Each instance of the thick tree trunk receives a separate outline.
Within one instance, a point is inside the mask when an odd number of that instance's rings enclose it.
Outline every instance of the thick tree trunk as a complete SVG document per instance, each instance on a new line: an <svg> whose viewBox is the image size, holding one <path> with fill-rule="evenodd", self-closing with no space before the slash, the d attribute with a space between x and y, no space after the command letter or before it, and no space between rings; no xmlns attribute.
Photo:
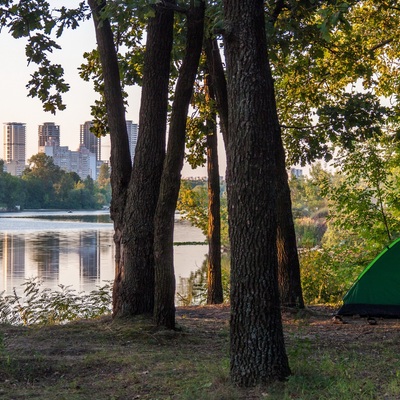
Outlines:
<svg viewBox="0 0 400 400"><path fill-rule="evenodd" d="M115 317L140 314L152 314L154 306L154 257L153 253L154 231L154 217L159 194L162 170L165 154L166 127L168 100L168 90L171 54L173 39L173 24L174 16L172 10L159 6L155 6L155 16L151 18L148 25L142 89L141 105L139 117L139 131L138 140L135 152L135 159L126 202L124 216L124 229L122 233L120 251L120 262L117 267L114 285L113 312ZM166 0L166 4L175 2Z"/></svg>
<svg viewBox="0 0 400 400"><path fill-rule="evenodd" d="M207 142L207 162L208 184L208 242L209 248L207 262L207 304L219 304L223 302L223 292L221 270L221 231L220 208L220 182L218 158L218 147L216 123L216 114L215 111L207 122L208 129ZM210 99L214 99L214 93L209 76L206 80L206 86L208 90Z"/></svg>
<svg viewBox="0 0 400 400"><path fill-rule="evenodd" d="M279 131L279 126L275 104L266 93L274 93L273 82L267 56L263 0L224 0L226 31L224 36L227 67L229 111L229 138L227 152L228 207L230 223L229 229L231 245L231 329L230 340L232 381L241 386L249 386L287 377L290 373L284 343L278 290L276 237L277 233L275 196L276 192L276 167L274 139Z"/></svg>
<svg viewBox="0 0 400 400"><path fill-rule="evenodd" d="M280 131L276 131L276 144L277 182L277 240L278 262L278 275L281 303L283 306L304 308L304 302L302 292L300 274L300 267L297 249L296 237L294 227L290 191L286 169L285 157L285 153L281 137ZM227 125L228 117L228 112L226 88L226 82L221 58L216 40L206 39L205 46L208 66L212 82L216 95L216 103L221 122L221 126L226 148L229 138L229 134Z"/></svg>
<svg viewBox="0 0 400 400"><path fill-rule="evenodd" d="M171 116L167 154L165 160L161 183L160 194L158 201L155 219L154 253L155 261L155 296L154 319L156 324L165 326L171 329L175 328L175 283L173 259L173 244L174 218L180 185L180 175L184 158L186 125L187 115L199 62L202 46L204 23L204 1L200 1L197 7L190 7L187 16L187 33L186 50L176 86Z"/></svg>
<svg viewBox="0 0 400 400"><path fill-rule="evenodd" d="M113 219L115 232L114 237L116 249L116 269L119 270L120 258L120 241L124 223L123 216L124 209L126 202L127 191L132 169L127 131L125 119L125 111L120 80L117 56L114 44L113 34L108 20L102 20L100 16L101 11L105 7L106 2L99 3L95 0L87 0L91 9L93 17L100 60L102 68L104 83L104 94L107 111L108 124L110 132L111 150L111 155L110 159L111 167L111 177L112 197L110 210L111 218Z"/></svg>

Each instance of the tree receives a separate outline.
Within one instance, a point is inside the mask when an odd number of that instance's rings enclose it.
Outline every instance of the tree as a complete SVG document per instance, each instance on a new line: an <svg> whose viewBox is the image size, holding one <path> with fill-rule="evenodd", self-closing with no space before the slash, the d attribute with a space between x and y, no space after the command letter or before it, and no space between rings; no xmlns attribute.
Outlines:
<svg viewBox="0 0 400 400"><path fill-rule="evenodd" d="M276 240L277 234L275 195L276 191L276 161L274 155L274 140L279 130L279 125L275 103L273 82L267 56L267 46L265 28L263 1L233 1L224 0L225 27L224 37L227 72L229 111L227 161L228 208L230 221L231 263L231 331L230 335L231 365L231 377L234 383L245 387L287 377L290 372L284 344L279 299Z"/></svg>
<svg viewBox="0 0 400 400"><path fill-rule="evenodd" d="M160 188L160 193L155 215L154 253L155 263L155 300L154 317L157 325L163 325L169 328L175 328L175 283L173 259L173 244L174 218L180 185L180 174L183 166L185 146L186 121L202 47L205 3L201 0L196 6L196 2L192 2L187 14L187 34L186 51L177 80L171 114L167 154L165 159Z"/></svg>
<svg viewBox="0 0 400 400"><path fill-rule="evenodd" d="M200 65L201 72L196 83L191 106L195 109L188 122L187 133L187 147L189 151L187 158L192 168L207 165L207 191L208 195L207 204L207 209L205 213L206 220L202 221L200 226L207 238L208 243L207 272L207 304L218 304L223 302L223 295L221 271L221 218L220 181L218 159L217 132L217 117L215 103L215 95L210 75L206 56L202 58ZM184 203L182 195L179 205L184 212L189 211ZM209 38L205 37L203 45L205 51ZM190 214L185 215L191 220ZM194 210L190 204L189 209Z"/></svg>
<svg viewBox="0 0 400 400"><path fill-rule="evenodd" d="M208 185L208 226L207 235L209 246L207 261L207 304L218 304L223 302L222 272L221 269L221 212L220 189L220 181L218 159L217 132L216 119L216 113L214 109L206 122L206 125L209 131L207 137L207 163ZM206 81L206 90L208 89L209 97L208 102L214 101L215 95L210 80L209 75Z"/></svg>
<svg viewBox="0 0 400 400"><path fill-rule="evenodd" d="M173 1L165 1L166 7L161 4L155 5L155 16L149 19L143 73L141 105L139 119L140 131L136 148L133 168L127 200L127 208L125 214L125 223L122 240L130 245L125 247L122 269L116 274L116 284L120 286L120 291L114 301L114 314L131 314L146 313L153 314L154 308L155 284L154 255L154 221L160 189L161 178L165 156L167 111L168 107L168 88L170 73L171 54L173 38L173 25L174 15L173 10L167 6L172 5Z"/></svg>
<svg viewBox="0 0 400 400"><path fill-rule="evenodd" d="M278 268L280 295L282 305L292 307L304 308L300 276L300 267L297 249L297 244L292 212L291 205L290 191L286 169L285 152L281 136L281 132L277 131L276 141L277 173L277 228ZM214 88L217 108L220 116L221 124L220 124L226 146L228 146L229 139L228 122L228 104L226 84L223 68L218 45L215 39L209 39L206 43L205 48L207 56L207 62L210 73L210 79Z"/></svg>

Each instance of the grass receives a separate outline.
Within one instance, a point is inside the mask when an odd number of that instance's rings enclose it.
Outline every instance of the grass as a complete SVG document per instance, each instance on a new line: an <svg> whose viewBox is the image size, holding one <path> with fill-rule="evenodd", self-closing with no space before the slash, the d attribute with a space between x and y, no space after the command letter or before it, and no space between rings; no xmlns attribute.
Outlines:
<svg viewBox="0 0 400 400"><path fill-rule="evenodd" d="M177 317L181 330L175 332L155 330L150 321L142 318L132 321L112 321L110 317L39 327L0 325L0 399L95 400L168 399L197 400L260 399L277 400L294 399L315 400L400 399L400 321L381 320L376 326L370 326L361 320L355 320L343 325L332 325L329 313L305 313L300 317L288 313L284 315L285 334L292 375L286 382L249 389L240 389L232 386L229 379L228 333L228 306L180 308Z"/></svg>

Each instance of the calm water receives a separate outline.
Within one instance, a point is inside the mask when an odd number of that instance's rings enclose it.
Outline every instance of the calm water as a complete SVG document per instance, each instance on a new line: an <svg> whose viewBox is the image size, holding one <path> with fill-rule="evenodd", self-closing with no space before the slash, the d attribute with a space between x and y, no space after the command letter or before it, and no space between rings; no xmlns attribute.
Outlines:
<svg viewBox="0 0 400 400"><path fill-rule="evenodd" d="M113 227L107 211L85 212L36 212L0 213L0 292L11 293L14 287L22 294L21 284L28 278L39 277L46 288L55 289L59 284L70 285L79 292L83 291L88 292L107 281L112 280L114 276L114 258ZM203 245L174 246L175 271L178 283L183 278L189 277L190 273L200 267L207 251L207 246ZM204 237L199 229L193 227L188 223L179 221L175 225L175 242L204 241Z"/></svg>

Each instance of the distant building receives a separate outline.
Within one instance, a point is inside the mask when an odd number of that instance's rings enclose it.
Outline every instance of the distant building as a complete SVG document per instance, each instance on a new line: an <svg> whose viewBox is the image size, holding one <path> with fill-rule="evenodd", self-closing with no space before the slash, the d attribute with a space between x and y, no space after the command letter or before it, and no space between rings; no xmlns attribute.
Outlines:
<svg viewBox="0 0 400 400"><path fill-rule="evenodd" d="M90 130L92 125L92 121L86 121L85 123L80 125L80 145L84 145L88 150L96 156L96 161L101 161L101 138L94 135Z"/></svg>
<svg viewBox="0 0 400 400"><path fill-rule="evenodd" d="M46 122L38 126L38 142L39 152L42 152L40 148L46 146L51 146L55 147L60 146L60 126L52 122Z"/></svg>
<svg viewBox="0 0 400 400"><path fill-rule="evenodd" d="M21 123L11 122L9 123L4 123L4 141L3 139L4 147L4 170L12 175L21 176L24 169L25 169L26 157L26 123Z"/></svg>
<svg viewBox="0 0 400 400"><path fill-rule="evenodd" d="M298 178L302 177L303 175L303 170L298 168L291 168L290 173L291 171L291 176Z"/></svg>
<svg viewBox="0 0 400 400"><path fill-rule="evenodd" d="M134 123L130 120L127 120L126 123L128 135L130 153L132 162L133 163L136 146L137 142L138 134L138 124Z"/></svg>
<svg viewBox="0 0 400 400"><path fill-rule="evenodd" d="M45 123L39 126L39 151L53 158L54 164L58 166L63 170L67 172L74 172L78 174L81 179L85 179L89 176L95 181L97 178L97 169L96 154L92 152L83 144L80 145L77 151L72 151L66 146L60 146L60 128L52 123ZM82 124L81 126L81 134L82 132Z"/></svg>
<svg viewBox="0 0 400 400"><path fill-rule="evenodd" d="M97 180L97 163L95 154L90 152L84 145L81 145L77 151L72 151L66 146L46 146L42 147L42 151L47 155L52 157L55 165L59 166L63 170L67 172L74 172L78 174L81 179L86 179L89 175L93 180Z"/></svg>

